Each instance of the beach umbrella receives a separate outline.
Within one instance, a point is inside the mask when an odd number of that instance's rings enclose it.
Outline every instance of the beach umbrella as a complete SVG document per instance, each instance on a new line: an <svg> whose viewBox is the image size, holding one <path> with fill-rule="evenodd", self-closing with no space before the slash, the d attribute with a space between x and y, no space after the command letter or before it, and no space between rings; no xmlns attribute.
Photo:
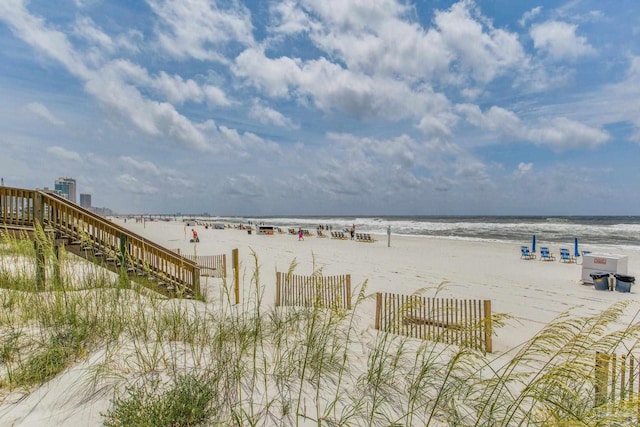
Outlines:
<svg viewBox="0 0 640 427"><path fill-rule="evenodd" d="M536 250L536 237L537 236L533 235L532 240L532 252L535 252Z"/></svg>
<svg viewBox="0 0 640 427"><path fill-rule="evenodd" d="M577 236L574 240L574 255L575 257L579 257L580 256L578 248L578 240Z"/></svg>

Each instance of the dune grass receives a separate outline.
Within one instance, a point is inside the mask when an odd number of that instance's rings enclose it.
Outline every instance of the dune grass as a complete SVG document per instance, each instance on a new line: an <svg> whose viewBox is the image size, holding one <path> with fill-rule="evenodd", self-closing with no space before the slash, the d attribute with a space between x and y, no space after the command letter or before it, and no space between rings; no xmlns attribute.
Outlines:
<svg viewBox="0 0 640 427"><path fill-rule="evenodd" d="M196 425L279 426L413 426L436 425L475 426L555 426L636 425L639 403L636 394L623 401L594 405L594 352L617 352L622 344L630 354L637 348L640 325L636 321L620 326L621 317L631 308L619 303L600 313L588 316L563 315L526 343L504 355L489 355L437 341L424 341L378 332L368 327L371 319L361 318L372 299L365 282L358 287L352 310L311 307L274 307L263 299L265 286L256 254L251 265L243 267L244 289L241 305L233 305L233 288L221 280L218 295L207 295L208 302L171 299L139 290L115 275L62 251L57 258L45 236L47 275L56 267L61 272L60 281L48 281L44 289L36 289L33 243L5 236L0 243L0 396L29 393L40 385L91 359L77 390L79 402L107 398L111 403L100 419L106 426L192 426ZM292 275L297 266L294 259L288 271Z"/></svg>

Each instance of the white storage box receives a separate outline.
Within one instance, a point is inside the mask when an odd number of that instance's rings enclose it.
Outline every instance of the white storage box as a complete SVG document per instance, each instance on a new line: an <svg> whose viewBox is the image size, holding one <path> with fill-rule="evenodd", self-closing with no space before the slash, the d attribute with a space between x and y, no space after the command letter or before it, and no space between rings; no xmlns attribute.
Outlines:
<svg viewBox="0 0 640 427"><path fill-rule="evenodd" d="M601 272L627 275L628 257L624 255L620 255L599 253L590 253L588 254L583 254L582 275L581 279L583 283L594 283L589 274L596 272Z"/></svg>

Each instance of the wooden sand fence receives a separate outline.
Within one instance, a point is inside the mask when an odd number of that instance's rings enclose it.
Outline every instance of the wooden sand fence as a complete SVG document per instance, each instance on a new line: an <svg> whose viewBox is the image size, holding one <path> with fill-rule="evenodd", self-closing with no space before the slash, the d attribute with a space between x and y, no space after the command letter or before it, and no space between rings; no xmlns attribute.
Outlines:
<svg viewBox="0 0 640 427"><path fill-rule="evenodd" d="M623 402L637 397L640 392L640 358L629 355L620 355L603 353L597 352L595 356L595 405L598 406L605 403ZM640 406L638 409L638 416L640 416Z"/></svg>
<svg viewBox="0 0 640 427"><path fill-rule="evenodd" d="M431 298L414 295L409 295L386 293L376 293L376 309L375 328L381 331L422 339L439 341L451 344L473 348L488 353L492 352L491 300L464 300L449 298Z"/></svg>
<svg viewBox="0 0 640 427"><path fill-rule="evenodd" d="M226 254L218 255L210 255L206 256L190 255L183 254L182 256L196 263L200 269L201 276L205 276L221 278L226 278Z"/></svg>
<svg viewBox="0 0 640 427"><path fill-rule="evenodd" d="M351 309L351 278L349 274L345 275L329 276L308 276L294 275L281 272L277 272L276 283L276 306L293 306L339 308Z"/></svg>

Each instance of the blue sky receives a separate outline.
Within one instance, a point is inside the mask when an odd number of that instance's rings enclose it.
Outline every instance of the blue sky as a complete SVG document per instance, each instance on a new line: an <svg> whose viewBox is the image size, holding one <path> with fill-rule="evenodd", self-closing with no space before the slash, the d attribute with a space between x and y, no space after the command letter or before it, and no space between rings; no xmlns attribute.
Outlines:
<svg viewBox="0 0 640 427"><path fill-rule="evenodd" d="M93 194L93 204L125 213L209 213L218 215L327 214L391 214L640 215L640 2L634 0L515 1L511 0L459 1L334 0L232 1L196 0L1 0L0 9L0 174L8 186L31 188L52 187L57 176L75 177L79 192Z"/></svg>

